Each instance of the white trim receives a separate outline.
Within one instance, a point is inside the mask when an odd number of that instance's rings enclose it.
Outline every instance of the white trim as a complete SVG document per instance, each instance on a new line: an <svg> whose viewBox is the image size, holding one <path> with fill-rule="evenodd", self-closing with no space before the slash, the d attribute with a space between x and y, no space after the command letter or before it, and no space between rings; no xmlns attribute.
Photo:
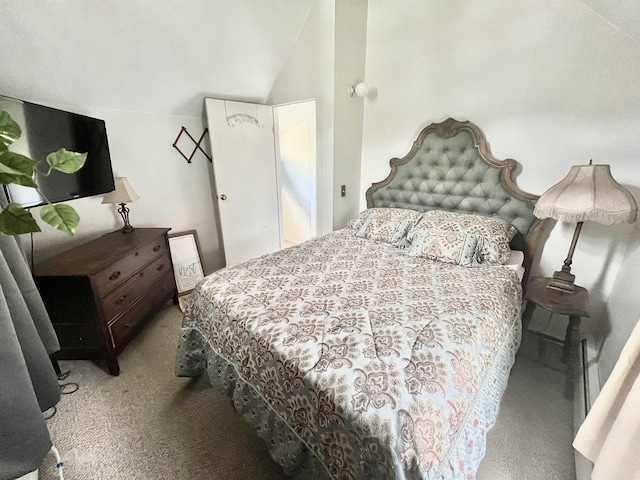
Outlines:
<svg viewBox="0 0 640 480"><path fill-rule="evenodd" d="M578 377L576 383L574 394L574 438L600 391L600 385L597 364L598 351L593 337L587 337L580 342L579 347L579 358ZM574 450L575 460L576 480L590 480L593 466L591 462L578 452Z"/></svg>
<svg viewBox="0 0 640 480"><path fill-rule="evenodd" d="M277 195L278 220L279 226L279 241L281 250L285 248L284 225L282 198L282 180L281 163L282 163L280 151L279 130L279 119L276 105L272 107L272 115L273 119L272 130L274 143L276 183Z"/></svg>

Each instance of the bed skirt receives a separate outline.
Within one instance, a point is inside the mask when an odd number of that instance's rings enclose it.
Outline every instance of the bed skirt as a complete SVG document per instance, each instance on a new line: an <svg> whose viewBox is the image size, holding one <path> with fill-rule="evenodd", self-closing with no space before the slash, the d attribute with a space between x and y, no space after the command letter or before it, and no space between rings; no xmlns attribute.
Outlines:
<svg viewBox="0 0 640 480"><path fill-rule="evenodd" d="M215 350L198 329L183 327L175 375L182 377L193 377L201 375L205 371L213 387L230 398L234 408L265 442L272 459L280 465L287 476L297 480L323 480L332 478L328 470L310 450L290 426L284 422L257 390L244 380L234 367ZM396 479L449 480L472 480L486 451L486 435L495 423L500 404L521 339L521 323L516 320L506 334L493 366L486 376L473 408L469 412L455 449L448 454L447 459L433 475L422 476L417 472L405 472L400 465L396 466Z"/></svg>

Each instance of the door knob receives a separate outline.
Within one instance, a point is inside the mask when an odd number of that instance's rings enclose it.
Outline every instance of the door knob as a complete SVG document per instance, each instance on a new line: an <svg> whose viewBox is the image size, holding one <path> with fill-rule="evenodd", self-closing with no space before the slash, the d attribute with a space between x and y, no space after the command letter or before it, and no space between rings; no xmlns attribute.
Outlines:
<svg viewBox="0 0 640 480"><path fill-rule="evenodd" d="M225 200L227 199L227 195L223 194L221 194L220 197L221 200Z"/></svg>

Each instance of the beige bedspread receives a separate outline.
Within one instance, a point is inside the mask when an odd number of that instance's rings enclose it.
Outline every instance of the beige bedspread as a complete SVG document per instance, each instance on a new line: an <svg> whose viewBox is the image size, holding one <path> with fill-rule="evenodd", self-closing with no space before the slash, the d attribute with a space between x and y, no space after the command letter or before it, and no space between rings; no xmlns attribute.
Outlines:
<svg viewBox="0 0 640 480"><path fill-rule="evenodd" d="M185 315L177 362L178 375L193 376L209 367L209 377L222 376L221 383L231 397L234 389L243 388L242 400L233 397L237 408L254 413L243 414L249 421L267 415L288 428L287 441L300 443L323 467L328 478L380 478L473 479L485 449L485 435L496 419L498 407L520 339L521 286L513 269L501 266L467 268L403 255L400 250L388 244L354 237L348 228L294 247L219 271L206 278L196 290ZM288 471L294 471L300 459L277 448L282 439L269 445L273 457Z"/></svg>

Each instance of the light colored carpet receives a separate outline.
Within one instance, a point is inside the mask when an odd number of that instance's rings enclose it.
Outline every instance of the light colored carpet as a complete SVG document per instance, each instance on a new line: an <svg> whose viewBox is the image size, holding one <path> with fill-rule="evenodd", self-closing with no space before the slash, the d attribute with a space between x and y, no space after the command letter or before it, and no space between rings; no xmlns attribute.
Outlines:
<svg viewBox="0 0 640 480"><path fill-rule="evenodd" d="M565 373L550 369L519 355L512 370L507 389L503 397L498 418L496 424L488 434L487 451L477 475L477 480L575 480L575 465L572 445L573 437L573 403L564 398Z"/></svg>
<svg viewBox="0 0 640 480"><path fill-rule="evenodd" d="M174 377L173 367L182 314L177 306L169 304L151 320L120 356L121 375L114 378L90 361L61 361L62 370L71 372L66 382L76 382L81 386L77 392L63 397L57 408L57 413L48 423L54 444L63 455L75 447L79 453L78 461L67 463L63 471L66 480L144 480L148 479L281 480L285 478L280 468L271 460L263 443L234 411L226 398L212 389L205 378L194 380ZM487 454L478 475L478 480L570 480L574 479L571 443L571 403L562 397L564 375L520 357L513 370L497 423L489 435ZM40 480L57 479L54 455L49 453L40 472Z"/></svg>
<svg viewBox="0 0 640 480"><path fill-rule="evenodd" d="M204 377L194 380L175 377L173 369L182 315L177 306L168 305L145 327L119 357L121 375L113 378L90 361L60 361L62 371L70 370L71 374L64 382L79 382L80 390L70 395L63 395L56 414L48 423L52 439L61 454L76 447L84 458L81 463L64 468L65 480L202 479L238 480L255 479L283 479L282 471L270 458L263 443L234 411L226 397L214 391ZM53 454L49 454L39 477L44 480L56 479Z"/></svg>

